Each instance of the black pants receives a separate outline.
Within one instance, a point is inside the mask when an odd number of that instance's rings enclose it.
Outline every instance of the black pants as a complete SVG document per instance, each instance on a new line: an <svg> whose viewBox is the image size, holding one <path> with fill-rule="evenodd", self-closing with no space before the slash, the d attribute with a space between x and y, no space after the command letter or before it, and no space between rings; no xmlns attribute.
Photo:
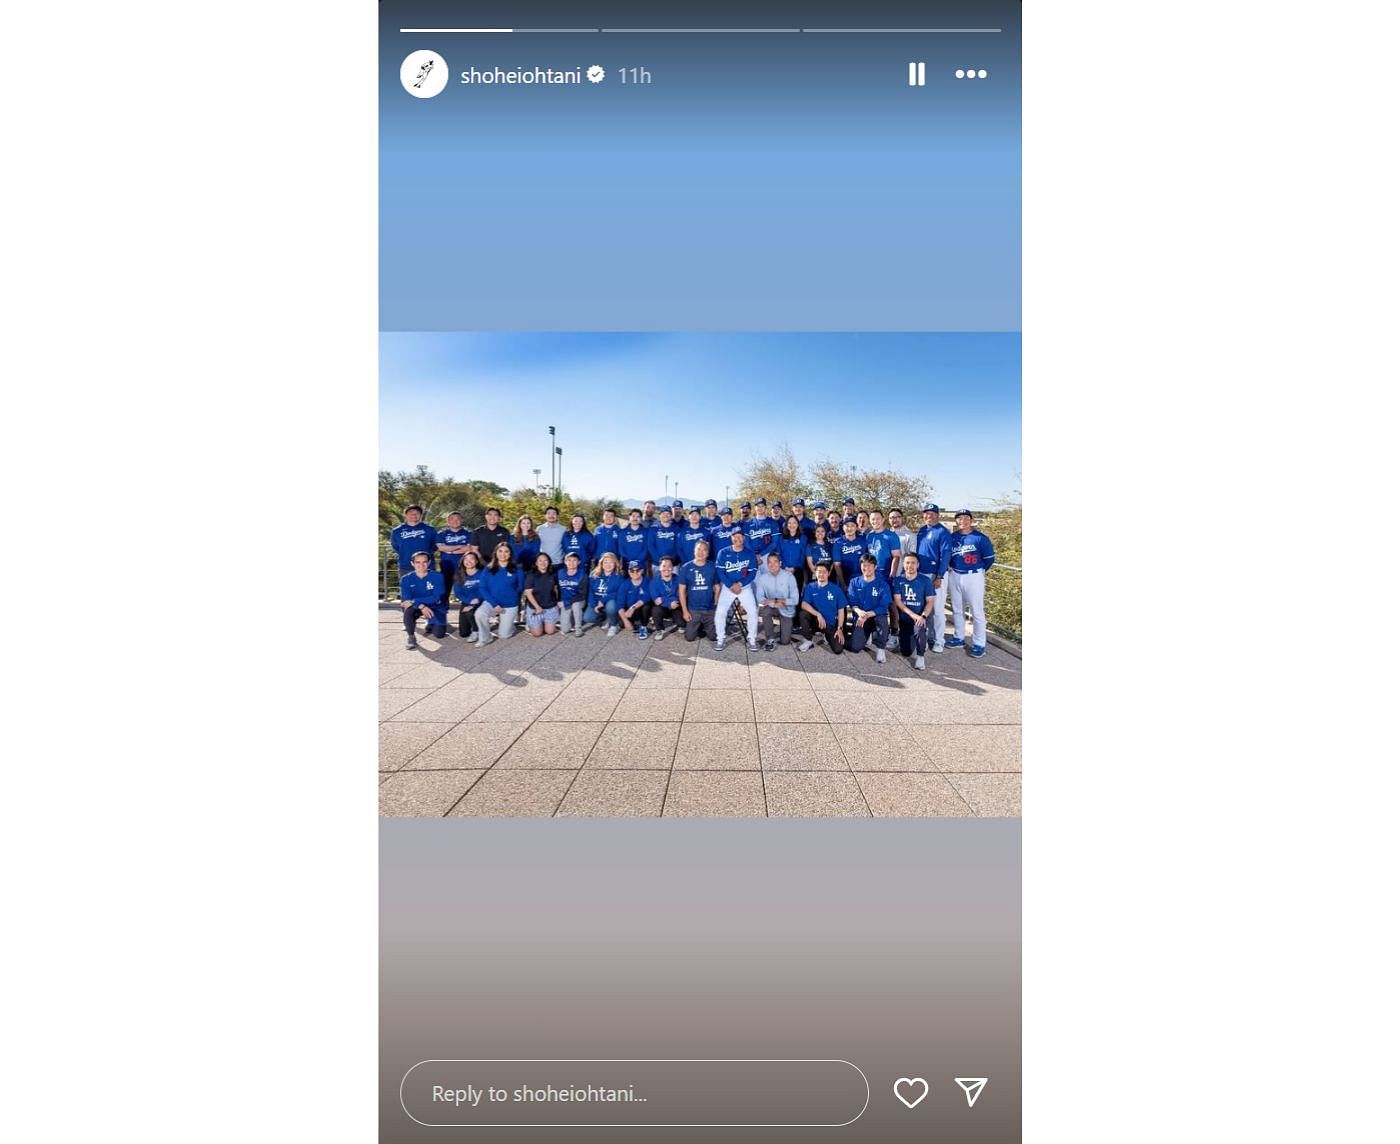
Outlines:
<svg viewBox="0 0 1400 1144"><path fill-rule="evenodd" d="M875 647L883 648L889 633L888 615L882 611L876 613L872 618L862 622L854 622L850 639L850 651L857 652L863 650L869 636L873 631L876 637Z"/></svg>
<svg viewBox="0 0 1400 1144"><path fill-rule="evenodd" d="M641 604L634 606L630 611L618 607L618 621L630 630L634 630L647 624L652 606L644 600Z"/></svg>
<svg viewBox="0 0 1400 1144"><path fill-rule="evenodd" d="M650 624L653 629L658 631L662 629L667 620L671 620L677 628L681 628L683 621L679 603L673 606L652 603L650 607Z"/></svg>
<svg viewBox="0 0 1400 1144"><path fill-rule="evenodd" d="M446 635L446 609L439 606L432 606L432 615L426 619L426 629L429 634L440 637ZM403 610L403 622L406 632L411 636L415 634L416 624L422 613L419 604Z"/></svg>
<svg viewBox="0 0 1400 1144"><path fill-rule="evenodd" d="M715 621L715 610L703 611L691 611L691 619L687 622L685 630L685 637L688 642L695 642L699 636L707 634L709 638L717 639Z"/></svg>
<svg viewBox="0 0 1400 1144"><path fill-rule="evenodd" d="M793 617L782 615L779 606L764 605L759 608L760 628L760 638L767 640L774 640L783 645L790 644L793 622Z"/></svg>
<svg viewBox="0 0 1400 1144"><path fill-rule="evenodd" d="M908 656L913 653L922 656L927 652L929 629L927 622L922 628L916 628L913 619L901 612L899 619L899 644L901 655Z"/></svg>
<svg viewBox="0 0 1400 1144"><path fill-rule="evenodd" d="M475 606L461 603L459 614L458 624L459 636L464 639L475 636L477 629Z"/></svg>
<svg viewBox="0 0 1400 1144"><path fill-rule="evenodd" d="M845 645L837 639L837 630L833 625L829 625L823 633L818 627L816 617L805 611L800 614L804 639L814 642L824 638L831 650L836 654L842 654Z"/></svg>

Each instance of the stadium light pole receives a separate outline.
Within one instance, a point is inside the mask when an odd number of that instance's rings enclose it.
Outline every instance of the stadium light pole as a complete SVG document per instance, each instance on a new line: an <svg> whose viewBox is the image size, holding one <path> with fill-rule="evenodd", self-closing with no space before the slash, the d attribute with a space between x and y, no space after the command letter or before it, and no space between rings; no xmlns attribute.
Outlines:
<svg viewBox="0 0 1400 1144"><path fill-rule="evenodd" d="M558 467L555 488L555 500L559 499L561 495L562 483L562 447L555 446L554 451L558 459Z"/></svg>
<svg viewBox="0 0 1400 1144"><path fill-rule="evenodd" d="M556 427L553 425L549 425L548 430L551 440L551 486L557 487L557 482L555 476L555 455L556 445L555 441L556 433Z"/></svg>
<svg viewBox="0 0 1400 1144"><path fill-rule="evenodd" d="M539 478L542 471L540 468L534 468L532 471L535 477L535 488L538 492L540 485Z"/></svg>

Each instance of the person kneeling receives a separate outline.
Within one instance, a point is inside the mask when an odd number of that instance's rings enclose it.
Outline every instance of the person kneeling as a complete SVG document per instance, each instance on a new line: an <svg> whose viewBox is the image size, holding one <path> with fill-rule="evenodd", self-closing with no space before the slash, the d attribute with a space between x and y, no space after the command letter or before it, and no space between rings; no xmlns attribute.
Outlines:
<svg viewBox="0 0 1400 1144"><path fill-rule="evenodd" d="M685 628L686 642L694 642L702 635L717 639L715 619L716 597L718 586L714 565L709 559L709 544L704 540L694 543L694 560L683 565L680 574L679 596Z"/></svg>
<svg viewBox="0 0 1400 1144"><path fill-rule="evenodd" d="M560 616L559 599L559 590L549 554L541 551L535 558L534 568L528 573L525 582L524 597L526 605L526 628L532 637L555 633Z"/></svg>
<svg viewBox="0 0 1400 1144"><path fill-rule="evenodd" d="M629 563L627 580L622 584L618 604L618 615L627 631L636 631L638 640L645 640L650 636L646 621L650 610L649 587L644 578L644 570L638 561Z"/></svg>
<svg viewBox="0 0 1400 1144"><path fill-rule="evenodd" d="M760 608L759 616L765 639L765 650L772 652L778 644L787 645L790 641L799 593L794 572L782 566L782 554L776 550L769 552L766 559L766 568L760 572L755 583L755 593Z"/></svg>
<svg viewBox="0 0 1400 1144"><path fill-rule="evenodd" d="M892 599L890 589L878 569L878 560L867 552L860 560L860 574L849 584L848 593L854 617L854 622L849 648L854 652L862 651L873 628L875 636L874 646L876 663L885 663L885 648L889 634L888 615Z"/></svg>
<svg viewBox="0 0 1400 1144"><path fill-rule="evenodd" d="M655 639L659 641L665 638L668 622L680 630L684 625L680 595L681 581L674 571L675 563L673 557L667 555L661 557L658 564L658 573L651 580L649 585L651 626Z"/></svg>
<svg viewBox="0 0 1400 1144"><path fill-rule="evenodd" d="M442 603L445 582L442 574L431 569L431 556L426 552L419 551L411 557L412 570L401 578L401 601L404 625L407 635L406 648L411 649L417 648L415 629L420 614L427 620L427 634L440 639L446 636L447 609Z"/></svg>
<svg viewBox="0 0 1400 1144"><path fill-rule="evenodd" d="M901 655L907 657L914 653L914 666L916 670L924 671L930 633L929 618L935 606L935 595L928 578L920 570L919 557L911 552L903 557L903 574L893 580L893 602L899 616L899 643Z"/></svg>
<svg viewBox="0 0 1400 1144"><path fill-rule="evenodd" d="M802 595L801 618L804 640L799 651L811 650L818 632L822 635L833 653L840 655L846 649L843 628L847 604L845 593L839 585L830 582L832 564L823 560L815 566L815 581L807 586Z"/></svg>

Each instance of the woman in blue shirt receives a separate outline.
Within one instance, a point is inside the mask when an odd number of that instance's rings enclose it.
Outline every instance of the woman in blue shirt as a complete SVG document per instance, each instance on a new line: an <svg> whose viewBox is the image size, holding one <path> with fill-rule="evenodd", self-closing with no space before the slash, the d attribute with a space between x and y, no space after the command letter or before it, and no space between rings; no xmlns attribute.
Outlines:
<svg viewBox="0 0 1400 1144"><path fill-rule="evenodd" d="M470 548L460 556L454 578L454 592L460 604L459 617L459 636L464 640L476 634L476 612L483 601L480 588L483 572L481 561L475 549Z"/></svg>
<svg viewBox="0 0 1400 1144"><path fill-rule="evenodd" d="M623 579L618 570L618 557L610 551L604 551L590 578L588 600L585 609L585 619L591 623L600 624L605 618L608 625L607 636L612 637L618 633L618 602L621 591Z"/></svg>
<svg viewBox="0 0 1400 1144"><path fill-rule="evenodd" d="M533 570L535 566L535 558L540 550L540 539L534 527L532 519L527 515L522 515L518 520L511 539L514 560L521 570Z"/></svg>
<svg viewBox="0 0 1400 1144"><path fill-rule="evenodd" d="M562 552L566 555L571 551L578 553L581 567L586 570L592 567L596 547L593 535L587 528L585 518L579 514L573 514L570 529L565 533L561 543Z"/></svg>
<svg viewBox="0 0 1400 1144"><path fill-rule="evenodd" d="M828 527L825 523L818 521L814 526L812 542L808 546L806 555L807 583L811 583L815 578L816 567L823 563L831 564L833 560L831 546L828 539Z"/></svg>
<svg viewBox="0 0 1400 1144"><path fill-rule="evenodd" d="M792 573L798 588L799 595L807 583L809 571L807 560L808 542L801 528L801 523L796 516L791 516L784 522L777 544L781 568Z"/></svg>
<svg viewBox="0 0 1400 1144"><path fill-rule="evenodd" d="M478 608L476 618L479 647L485 647L491 640L489 621L493 615L498 619L497 637L504 640L512 637L520 605L522 585L521 571L515 563L511 545L503 540L497 547L481 581L482 604Z"/></svg>

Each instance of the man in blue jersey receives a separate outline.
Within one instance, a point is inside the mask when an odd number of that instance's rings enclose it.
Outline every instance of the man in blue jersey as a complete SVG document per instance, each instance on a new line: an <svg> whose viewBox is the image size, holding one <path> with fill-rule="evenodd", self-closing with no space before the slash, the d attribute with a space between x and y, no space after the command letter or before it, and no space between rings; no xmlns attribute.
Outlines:
<svg viewBox="0 0 1400 1144"><path fill-rule="evenodd" d="M578 550L571 550L565 553L563 567L556 572L560 595L561 621L560 630L565 636L571 632L577 637L583 636L585 612L588 600L589 584L588 569L583 566Z"/></svg>
<svg viewBox="0 0 1400 1144"><path fill-rule="evenodd" d="M799 523L799 527L807 542L811 542L815 525L814 521L806 515L806 508L805 499L799 498L792 501L792 511Z"/></svg>
<svg viewBox="0 0 1400 1144"><path fill-rule="evenodd" d="M752 519L752 506L751 502L743 502L740 506L740 514L738 523L742 526L746 525Z"/></svg>
<svg viewBox="0 0 1400 1144"><path fill-rule="evenodd" d="M593 558L595 562L606 552L611 552L619 561L619 567L622 567L620 541L622 529L617 520L617 513L610 507L604 510L602 523L595 528L593 533L594 543L594 551Z"/></svg>
<svg viewBox="0 0 1400 1144"><path fill-rule="evenodd" d="M439 639L446 638L447 609L441 602L444 581L441 573L431 569L431 559L427 551L420 551L411 555L409 572L402 577L400 584L404 626L407 634L407 649L418 648L415 631L417 621L420 616L426 620L427 634Z"/></svg>
<svg viewBox="0 0 1400 1144"><path fill-rule="evenodd" d="M953 534L948 568L952 579L950 592L955 633L947 642L948 648L964 647L964 608L971 611L973 625L971 655L978 659L986 653L985 575L995 563L995 554L990 538L973 527L973 516L969 509L962 509L955 515L957 531Z"/></svg>
<svg viewBox="0 0 1400 1144"><path fill-rule="evenodd" d="M662 507L656 525L647 531L647 554L652 575L659 573L662 559L669 556L674 562L678 555L679 529L672 519L672 511L670 507Z"/></svg>
<svg viewBox="0 0 1400 1144"><path fill-rule="evenodd" d="M862 651L873 628L875 638L873 643L876 663L886 662L885 648L889 637L888 615L892 600L889 586L879 571L875 556L867 551L861 558L861 573L848 586L847 595L853 615L853 628L849 646L852 652Z"/></svg>
<svg viewBox="0 0 1400 1144"><path fill-rule="evenodd" d="M743 528L734 525L730 535L732 545L716 557L716 566L720 587L715 623L717 632L715 651L722 651L725 645L729 615L736 604L744 609L748 651L757 651L758 609L753 590L758 566L756 556L747 548Z"/></svg>
<svg viewBox="0 0 1400 1144"><path fill-rule="evenodd" d="M919 529L915 543L915 551L919 558L920 570L930 581L935 600L930 617L930 650L937 654L945 651L945 626L944 615L948 589L947 578L951 547L951 533L940 521L940 507L934 503L924 504L923 513L924 526Z"/></svg>
<svg viewBox="0 0 1400 1144"><path fill-rule="evenodd" d="M870 528L863 538L868 553L875 557L877 574L889 585L898 573L902 556L900 538L892 529L886 528L884 514L878 509L870 512ZM898 617L895 611L892 597L888 618L891 634L897 629Z"/></svg>
<svg viewBox="0 0 1400 1144"><path fill-rule="evenodd" d="M716 521L711 527L710 543L712 553L718 558L721 551L730 546L730 536L735 526L732 509L727 505L722 508Z"/></svg>
<svg viewBox="0 0 1400 1144"><path fill-rule="evenodd" d="M391 546L397 558L398 568L401 575L413 571L413 555L420 551L429 553L430 566L437 542L437 530L423 522L423 511L420 505L412 504L405 508L403 522L390 531Z"/></svg>
<svg viewBox="0 0 1400 1144"><path fill-rule="evenodd" d="M756 514L748 522L742 526L747 547L753 552L761 567L768 553L776 547L777 539L777 529L771 517L767 515L767 504L761 499L755 504L763 506L764 512L760 515Z"/></svg>
<svg viewBox="0 0 1400 1144"><path fill-rule="evenodd" d="M469 549L471 540L471 532L465 528L461 512L454 511L448 514L446 527L437 533L436 544L440 569L445 583L445 593L442 601L445 608L455 579L458 566L461 558Z"/></svg>
<svg viewBox="0 0 1400 1144"><path fill-rule="evenodd" d="M709 546L707 541L701 540L695 544L694 559L681 566L679 595L685 627L686 642L694 642L703 634L716 639L715 614L717 581L715 565L709 558Z"/></svg>
<svg viewBox="0 0 1400 1144"><path fill-rule="evenodd" d="M677 630L683 630L684 622L680 598L681 578L675 571L675 558L669 554L662 556L657 563L658 572L652 578L649 585L651 603L650 626L658 643L665 638L668 624L673 624Z"/></svg>
<svg viewBox="0 0 1400 1144"><path fill-rule="evenodd" d="M830 580L831 564L824 561L815 565L815 581L807 585L803 592L800 612L804 641L798 649L803 652L811 650L819 632L834 654L842 654L845 649L844 624L847 600L842 588Z"/></svg>
<svg viewBox="0 0 1400 1144"><path fill-rule="evenodd" d="M627 525L623 527L619 535L619 555L623 569L629 569L634 564L641 567L644 579L648 573L647 564L648 555L647 550L648 530L642 525L642 513L638 510L630 510Z"/></svg>
<svg viewBox="0 0 1400 1144"><path fill-rule="evenodd" d="M908 657L913 652L915 670L925 671L925 657L930 629L929 617L934 605L934 596L929 580L919 571L919 557L912 552L903 557L903 573L894 579L891 588L894 605L899 617L898 638L901 655Z"/></svg>
<svg viewBox="0 0 1400 1144"><path fill-rule="evenodd" d="M858 534L855 516L846 516L842 522L842 534L832 539L832 549L838 584L844 589L848 587L851 581L860 574L860 559L865 551L864 541Z"/></svg>
<svg viewBox="0 0 1400 1144"><path fill-rule="evenodd" d="M688 523L680 527L677 540L678 560L682 566L695 558L695 545L703 540L708 546L710 538L709 530L705 527L699 509L692 507L688 515Z"/></svg>

